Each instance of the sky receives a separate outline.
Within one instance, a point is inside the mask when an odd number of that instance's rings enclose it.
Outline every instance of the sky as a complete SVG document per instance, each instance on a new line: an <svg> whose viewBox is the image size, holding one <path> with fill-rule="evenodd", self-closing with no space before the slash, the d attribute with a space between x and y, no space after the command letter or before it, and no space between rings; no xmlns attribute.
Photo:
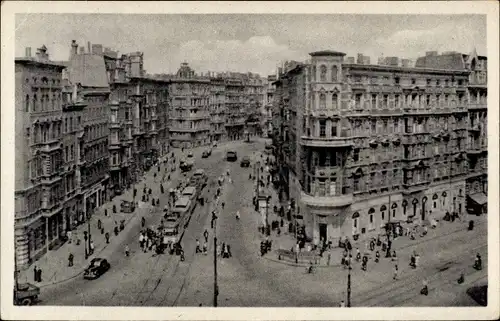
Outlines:
<svg viewBox="0 0 500 321"><path fill-rule="evenodd" d="M52 60L68 60L71 40L76 40L78 44L86 46L88 41L124 53L144 51L144 67L148 73L175 73L182 62L187 62L197 72L216 71L256 72L264 76L276 73L276 66L287 60L303 61L309 58L308 53L320 50L331 50L340 51L352 56L362 53L371 57L371 62L375 64L379 55L415 59L431 50L470 53L475 47L479 55L486 55L486 17L482 15L414 15L324 14L202 14L196 15L180 14L16 14L15 31L15 56L24 56L24 47L38 48L45 43Z"/></svg>

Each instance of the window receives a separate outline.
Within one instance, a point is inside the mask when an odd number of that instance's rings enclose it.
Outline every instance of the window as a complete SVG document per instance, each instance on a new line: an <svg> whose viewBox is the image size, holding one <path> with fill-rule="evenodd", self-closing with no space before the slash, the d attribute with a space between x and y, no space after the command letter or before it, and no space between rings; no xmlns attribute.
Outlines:
<svg viewBox="0 0 500 321"><path fill-rule="evenodd" d="M393 122L393 129L394 133L398 133L399 132L398 127L399 129L399 121L398 119L394 119Z"/></svg>
<svg viewBox="0 0 500 321"><path fill-rule="evenodd" d="M317 74L316 66L313 66L312 75L313 81L316 81L316 72Z"/></svg>
<svg viewBox="0 0 500 321"><path fill-rule="evenodd" d="M325 137L326 135L326 120L322 119L323 120L319 120L320 132L320 137Z"/></svg>
<svg viewBox="0 0 500 321"><path fill-rule="evenodd" d="M412 78L411 80L411 84L414 85L416 84L416 79Z"/></svg>
<svg viewBox="0 0 500 321"><path fill-rule="evenodd" d="M376 108L377 96L378 95L372 94L371 99L371 105L372 109L375 109Z"/></svg>
<svg viewBox="0 0 500 321"><path fill-rule="evenodd" d="M431 83L431 79L427 78L429 79L426 79L426 84L429 86Z"/></svg>
<svg viewBox="0 0 500 321"><path fill-rule="evenodd" d="M384 95L383 98L383 108L387 108L388 106L388 95Z"/></svg>
<svg viewBox="0 0 500 321"><path fill-rule="evenodd" d="M33 99L33 110L34 112L37 111L37 96L38 95L34 94Z"/></svg>
<svg viewBox="0 0 500 321"><path fill-rule="evenodd" d="M371 121L371 130L372 134L375 134L377 130L376 131L377 127L376 129L377 121L373 119Z"/></svg>
<svg viewBox="0 0 500 321"><path fill-rule="evenodd" d="M29 95L26 95L25 102L25 112L29 112L30 111L29 109L30 99Z"/></svg>
<svg viewBox="0 0 500 321"><path fill-rule="evenodd" d="M320 81L325 82L326 80L327 67L325 65L321 65L320 70Z"/></svg>
<svg viewBox="0 0 500 321"><path fill-rule="evenodd" d="M70 147L70 156L72 161L74 158L74 147L72 144Z"/></svg>
<svg viewBox="0 0 500 321"><path fill-rule="evenodd" d="M331 136L333 137L337 137L337 123L336 121L332 121L331 132Z"/></svg>
<svg viewBox="0 0 500 321"><path fill-rule="evenodd" d="M319 104L320 104L319 108L322 109L326 109L326 95L322 93L320 95L320 99Z"/></svg>
<svg viewBox="0 0 500 321"><path fill-rule="evenodd" d="M396 85L400 84L400 78L399 77L395 77L394 80L394 81Z"/></svg>
<svg viewBox="0 0 500 321"><path fill-rule="evenodd" d="M332 97L332 109L337 109L338 107L338 98L337 94L333 94Z"/></svg>
<svg viewBox="0 0 500 321"><path fill-rule="evenodd" d="M395 95L395 108L399 108L400 102L400 97L399 95Z"/></svg>
<svg viewBox="0 0 500 321"><path fill-rule="evenodd" d="M331 79L332 77L332 82L336 82L338 78L338 70L337 66L334 65L332 68L332 72Z"/></svg>
<svg viewBox="0 0 500 321"><path fill-rule="evenodd" d="M361 150L357 149L354 149L353 152L353 160L354 162L358 162L359 160L359 151Z"/></svg>
<svg viewBox="0 0 500 321"><path fill-rule="evenodd" d="M440 81L438 78L436 81L436 86L439 86L440 85Z"/></svg>

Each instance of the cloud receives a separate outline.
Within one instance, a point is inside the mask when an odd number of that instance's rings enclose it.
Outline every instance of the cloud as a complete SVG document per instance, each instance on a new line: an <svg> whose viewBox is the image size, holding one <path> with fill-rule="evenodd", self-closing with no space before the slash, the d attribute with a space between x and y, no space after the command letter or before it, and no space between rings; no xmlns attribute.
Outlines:
<svg viewBox="0 0 500 321"><path fill-rule="evenodd" d="M372 46L373 49L378 48L379 52L374 54L394 55L404 57L417 57L423 55L427 51L456 51L468 53L476 46L478 52L485 53L485 41L481 40L485 38L484 31L472 28L466 24L444 23L434 28L416 30L408 29L399 30L386 37L381 37L376 40L376 45Z"/></svg>
<svg viewBox="0 0 500 321"><path fill-rule="evenodd" d="M286 45L277 43L271 36L253 36L244 41L234 39L230 40L193 40L185 42L180 45L176 55L178 62L187 61L195 70L204 71L234 71L245 72L250 71L260 73L264 76L272 72L280 61L294 59L302 59L306 58L304 54L291 49Z"/></svg>

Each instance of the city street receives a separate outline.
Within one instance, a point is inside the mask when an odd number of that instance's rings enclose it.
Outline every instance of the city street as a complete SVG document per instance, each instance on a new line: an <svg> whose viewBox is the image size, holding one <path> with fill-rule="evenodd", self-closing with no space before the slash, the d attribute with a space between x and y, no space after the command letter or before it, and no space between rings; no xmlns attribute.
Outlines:
<svg viewBox="0 0 500 321"><path fill-rule="evenodd" d="M104 306L130 305L141 306L165 306L174 305L177 296L182 288L183 283L192 263L195 249L195 239L200 238L206 221L209 205L202 206L198 203L182 241L184 250L186 254L186 262L180 262L179 257L166 254L157 256L150 252L144 254L140 249L138 243L139 232L141 228L139 220L134 221L133 226L121 233L127 233L120 239L121 243L114 252L104 252L100 257L106 258L111 263L111 269L99 279L91 281L84 280L82 276L54 285L44 287L40 299L42 305L81 305ZM233 149L242 154L256 150L261 144L254 144L229 142L225 143L214 149L210 157L202 159L200 154L205 148L198 148L194 154L195 167L204 169L209 177L209 183L203 192L210 194L209 200L213 198L216 188L211 187L211 182L215 181L225 170L226 163L224 159L226 150ZM166 194L160 198L160 205L152 215L146 218L146 226L156 226L163 216L162 211L163 207L166 203ZM131 253L130 257L125 257L124 248L128 243ZM154 190L158 190L159 180L156 186L149 186ZM181 150L175 150L176 155L180 154ZM175 180L172 186L177 185Z"/></svg>
<svg viewBox="0 0 500 321"><path fill-rule="evenodd" d="M224 210L219 209L217 224L218 245L225 243L231 246L232 258L218 258L219 306L277 306L318 307L338 306L339 302L346 299L347 271L338 265L340 258L332 256L332 266L320 266L314 274L307 274L304 267L299 267L268 259L268 255L274 257L276 248L264 257L260 256L259 245L263 237L258 231L260 217L251 204L256 183L248 178L253 168L241 168L239 161L245 155L250 156L252 165L261 158L264 144L260 141L251 144L240 142L217 148L209 158L201 159L199 153L195 153L196 167L205 169L209 178L209 186L204 191L212 201L215 190L210 184L229 169L232 182L226 180L220 202L226 202ZM210 226L210 211L215 205L211 203L204 206L198 205L182 241L186 254L186 261L181 263L178 256L165 255L155 256L150 252L144 253L138 249L138 223L130 229L122 242L121 248L129 244L132 254L126 258L121 250L111 253L107 257L113 268L99 279L92 281L77 278L61 284L44 288L41 304L112 306L124 305L143 306L213 306L213 235ZM467 231L465 222L455 222L455 230L426 238L422 238L400 248L396 239L394 245L400 259L398 280L392 280L394 262L384 258L378 264L370 260L367 272L361 270L359 263L353 261L352 280L352 306L411 306L476 305L465 293L468 287L487 282L486 268L477 272L472 267L475 254L480 252L483 258L487 257L485 220L478 223L474 231ZM195 254L195 239L203 240L202 233L206 228L209 232L209 255ZM421 256L420 265L415 271L408 266L409 256L415 249ZM238 151L239 162L231 163L224 161L225 151L230 148ZM430 291L427 297L419 294L424 278L428 282ZM149 225L157 224L162 217L158 213L146 219ZM455 283L460 274L464 272L466 281L461 285ZM278 236L273 232L271 238L277 243ZM235 215L239 209L241 220L236 220ZM165 205L162 199L160 210Z"/></svg>

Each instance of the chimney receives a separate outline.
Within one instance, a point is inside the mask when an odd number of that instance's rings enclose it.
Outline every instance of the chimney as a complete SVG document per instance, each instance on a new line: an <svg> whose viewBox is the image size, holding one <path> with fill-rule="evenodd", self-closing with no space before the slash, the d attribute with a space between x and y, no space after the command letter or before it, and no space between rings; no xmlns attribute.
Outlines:
<svg viewBox="0 0 500 321"><path fill-rule="evenodd" d="M92 54L91 48L91 44L89 40L87 44L88 44L88 53L91 54Z"/></svg>
<svg viewBox="0 0 500 321"><path fill-rule="evenodd" d="M78 47L78 43L77 45L76 40L72 40L71 46L70 57L71 58L73 56L77 55Z"/></svg>
<svg viewBox="0 0 500 321"><path fill-rule="evenodd" d="M31 57L31 47L26 47L25 50L25 56L27 57Z"/></svg>
<svg viewBox="0 0 500 321"><path fill-rule="evenodd" d="M364 64L364 57L362 53L358 53L357 58L357 64Z"/></svg>

